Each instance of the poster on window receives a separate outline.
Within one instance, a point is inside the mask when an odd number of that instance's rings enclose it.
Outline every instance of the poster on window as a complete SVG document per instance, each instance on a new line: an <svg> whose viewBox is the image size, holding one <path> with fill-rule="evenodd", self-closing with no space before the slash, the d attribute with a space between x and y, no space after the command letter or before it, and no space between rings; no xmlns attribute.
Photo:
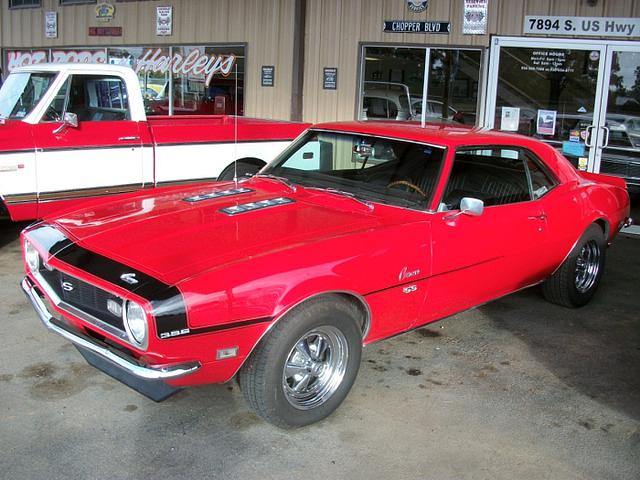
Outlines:
<svg viewBox="0 0 640 480"><path fill-rule="evenodd" d="M516 107L502 107L501 115L501 119L500 130L507 131L518 131L520 116L520 108Z"/></svg>
<svg viewBox="0 0 640 480"><path fill-rule="evenodd" d="M486 34L487 26L487 6L488 0L464 0L463 32L463 34Z"/></svg>
<svg viewBox="0 0 640 480"><path fill-rule="evenodd" d="M172 6L157 6L156 9L156 36L168 36L172 35Z"/></svg>
<svg viewBox="0 0 640 480"><path fill-rule="evenodd" d="M53 11L45 12L45 38L57 38L57 12Z"/></svg>
<svg viewBox="0 0 640 480"><path fill-rule="evenodd" d="M556 118L557 112L550 110L538 110L537 117L537 134L542 135L554 135L555 131L556 122Z"/></svg>

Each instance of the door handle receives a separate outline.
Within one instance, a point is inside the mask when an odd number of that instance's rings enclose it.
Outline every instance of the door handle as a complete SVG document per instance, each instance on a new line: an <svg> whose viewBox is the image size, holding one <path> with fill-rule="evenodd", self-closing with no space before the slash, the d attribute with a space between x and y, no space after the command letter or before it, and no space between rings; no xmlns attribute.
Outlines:
<svg viewBox="0 0 640 480"><path fill-rule="evenodd" d="M587 134L585 140L585 146L589 148L593 148L593 137L592 139L593 130L596 127L593 125L589 125L586 129Z"/></svg>
<svg viewBox="0 0 640 480"><path fill-rule="evenodd" d="M118 141L131 141L140 140L140 137L138 136L124 136L118 138Z"/></svg>
<svg viewBox="0 0 640 480"><path fill-rule="evenodd" d="M529 216L528 219L531 220L544 220L546 219L546 215L544 214L539 214L541 215L533 216Z"/></svg>
<svg viewBox="0 0 640 480"><path fill-rule="evenodd" d="M608 127L604 126L600 127L605 131L605 139L601 147L599 148L604 148L608 146L609 142L609 138L610 130Z"/></svg>

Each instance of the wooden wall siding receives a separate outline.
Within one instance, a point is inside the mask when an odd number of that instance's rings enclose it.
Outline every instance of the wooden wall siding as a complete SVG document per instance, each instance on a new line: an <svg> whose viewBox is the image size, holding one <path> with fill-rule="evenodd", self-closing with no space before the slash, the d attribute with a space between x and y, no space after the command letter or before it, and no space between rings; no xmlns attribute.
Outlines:
<svg viewBox="0 0 640 480"><path fill-rule="evenodd" d="M490 35L521 36L525 15L607 16L616 17L640 17L640 0L600 0L592 7L584 0L489 0L488 34L484 35L464 35L462 31L464 0L431 0L426 11L420 14L415 14L409 11L404 0L308 0L303 119L313 122L337 120L350 120L356 117L356 105L359 49L360 43L378 43L412 45L489 47ZM451 21L451 31L450 35L397 34L383 33L382 28L383 20L399 20L420 21ZM338 67L338 90L322 90L322 71L324 67Z"/></svg>
<svg viewBox="0 0 640 480"><path fill-rule="evenodd" d="M112 22L98 22L95 18L95 4L68 6L60 6L58 0L43 0L43 8L8 10L8 0L1 0L3 5L0 32L3 48L74 46L140 45L165 44L246 43L247 62L245 76L245 115L289 120L291 105L293 34L294 29L293 16L295 0L185 0L130 2L122 3L110 2L117 8ZM155 36L155 6L173 4L173 35L166 37ZM48 39L44 37L43 15L45 11L58 11L58 39ZM119 26L123 28L123 37L88 37L89 26ZM260 87L261 65L275 65L275 88Z"/></svg>

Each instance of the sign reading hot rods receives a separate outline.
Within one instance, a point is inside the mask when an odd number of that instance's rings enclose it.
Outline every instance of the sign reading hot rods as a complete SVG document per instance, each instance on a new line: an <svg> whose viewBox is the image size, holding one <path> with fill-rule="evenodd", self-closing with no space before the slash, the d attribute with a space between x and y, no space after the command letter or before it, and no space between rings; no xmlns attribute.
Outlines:
<svg viewBox="0 0 640 480"><path fill-rule="evenodd" d="M113 63L127 65L132 65L136 73L143 72L171 72L177 75L183 74L204 77L207 87L213 76L217 74L228 76L231 72L237 58L234 54L220 55L203 53L201 49L194 49L185 55L176 52L172 55L168 54L166 49L158 48L151 48L144 51L140 57L136 58L129 56L114 58L109 58L105 49L61 50L31 50L23 51L11 50L7 51L7 67L8 73L18 67L48 62L57 63Z"/></svg>

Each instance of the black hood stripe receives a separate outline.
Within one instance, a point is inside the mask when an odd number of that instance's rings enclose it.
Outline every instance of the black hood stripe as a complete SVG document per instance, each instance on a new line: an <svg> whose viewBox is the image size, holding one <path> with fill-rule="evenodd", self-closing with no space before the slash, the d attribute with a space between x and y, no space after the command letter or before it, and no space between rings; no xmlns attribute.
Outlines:
<svg viewBox="0 0 640 480"><path fill-rule="evenodd" d="M177 287L165 283L147 274L104 256L86 249L74 243L63 235L60 231L49 225L43 225L29 231L28 235L51 255L63 262L136 294L150 302L156 322L158 336L172 331L188 329L185 303L181 293ZM125 274L132 274L138 282L133 284L127 282L120 277Z"/></svg>

